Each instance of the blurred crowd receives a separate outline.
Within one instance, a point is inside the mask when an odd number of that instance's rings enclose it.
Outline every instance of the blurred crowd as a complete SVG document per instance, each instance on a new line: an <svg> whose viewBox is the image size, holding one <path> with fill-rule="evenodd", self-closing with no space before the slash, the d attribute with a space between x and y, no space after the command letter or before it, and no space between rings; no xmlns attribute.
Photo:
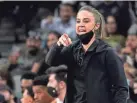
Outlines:
<svg viewBox="0 0 137 103"><path fill-rule="evenodd" d="M67 79L67 68L64 64L56 67L51 67L45 63L45 58L47 53L52 45L56 43L61 35L65 33L69 35L69 37L74 41L78 39L75 33L75 20L76 14L80 7L86 5L90 5L94 7L102 13L104 17L105 21L105 27L106 35L103 36L104 41L111 45L123 62L124 67L130 92L129 91L130 97L129 95L130 100L129 103L137 103L137 2L133 1L71 1L67 1L64 0L60 1L43 1L25 2L0 2L0 65L0 103L63 103L67 87L66 85Z"/></svg>

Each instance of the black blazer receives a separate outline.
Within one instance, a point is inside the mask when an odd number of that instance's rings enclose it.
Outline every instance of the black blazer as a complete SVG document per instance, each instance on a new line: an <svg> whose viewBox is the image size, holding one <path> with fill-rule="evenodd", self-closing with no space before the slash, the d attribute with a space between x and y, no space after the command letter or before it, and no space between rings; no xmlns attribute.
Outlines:
<svg viewBox="0 0 137 103"><path fill-rule="evenodd" d="M91 48L90 47L86 53L86 56L83 62L84 62L82 67L84 76L86 81L85 82L87 97L87 103L126 103L128 96L128 87L126 79L122 62L115 52L114 52L110 46L103 41L99 39L97 40L96 40L94 44L97 44ZM66 98L67 103L73 103L74 89L73 80L74 82L74 69L79 68L78 64L79 60L78 58L79 56L79 50L81 46L80 40L75 42L71 46L62 48L56 45L54 45L48 53L46 57L46 61L48 64L53 66L61 64L65 64L69 67L68 74L68 83L67 96L67 100Z"/></svg>

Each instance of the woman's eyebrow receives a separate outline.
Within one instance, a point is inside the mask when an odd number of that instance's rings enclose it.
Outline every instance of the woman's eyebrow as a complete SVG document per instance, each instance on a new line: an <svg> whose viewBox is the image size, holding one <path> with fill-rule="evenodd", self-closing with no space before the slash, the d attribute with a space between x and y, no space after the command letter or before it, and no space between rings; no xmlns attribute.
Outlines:
<svg viewBox="0 0 137 103"><path fill-rule="evenodd" d="M85 18L82 20L91 20L89 18Z"/></svg>
<svg viewBox="0 0 137 103"><path fill-rule="evenodd" d="M81 20L78 18L76 18L76 20Z"/></svg>

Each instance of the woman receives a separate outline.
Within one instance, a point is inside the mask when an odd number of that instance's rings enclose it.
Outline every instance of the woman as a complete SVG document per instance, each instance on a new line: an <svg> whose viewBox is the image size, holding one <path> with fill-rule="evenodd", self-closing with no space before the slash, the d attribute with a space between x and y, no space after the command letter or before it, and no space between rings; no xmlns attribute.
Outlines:
<svg viewBox="0 0 137 103"><path fill-rule="evenodd" d="M33 87L29 87L26 89L25 90L23 94L23 98L21 99L21 103L35 103L34 100L34 94L32 88Z"/></svg>
<svg viewBox="0 0 137 103"><path fill-rule="evenodd" d="M103 24L103 19L101 14L95 9L88 6L83 6L79 11L77 15L76 28L76 32L79 39L79 40L74 43L71 43L71 39L69 38L67 34L62 35L56 45L51 48L46 57L46 62L50 65L54 65L65 64L69 67L68 74L68 85L67 96L66 101L69 103L126 103L126 102L128 95L128 87L126 79L124 72L123 65L120 59L115 53L110 46L109 46L99 38L99 37L103 35L104 31Z"/></svg>
<svg viewBox="0 0 137 103"><path fill-rule="evenodd" d="M52 45L58 41L61 36L61 34L55 31L50 31L52 32L49 32L47 39L47 49L49 50L52 46Z"/></svg>
<svg viewBox="0 0 137 103"><path fill-rule="evenodd" d="M118 53L119 49L123 48L121 47L124 47L125 43L125 39L124 36L120 35L117 30L118 29L117 25L117 21L115 16L110 14L110 16L109 14L106 18L106 26L105 24L106 28L106 32L108 37L105 39L104 39L108 44L114 48L114 51L115 49Z"/></svg>

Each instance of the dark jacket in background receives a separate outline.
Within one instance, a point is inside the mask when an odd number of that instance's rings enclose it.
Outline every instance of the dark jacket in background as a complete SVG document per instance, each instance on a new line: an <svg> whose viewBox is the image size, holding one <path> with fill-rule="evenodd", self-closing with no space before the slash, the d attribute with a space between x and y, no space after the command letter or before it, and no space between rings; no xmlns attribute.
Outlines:
<svg viewBox="0 0 137 103"><path fill-rule="evenodd" d="M94 46L92 46L93 44L91 46L85 54L81 68L79 65L80 59L80 57L79 52L81 47L81 43L78 41L72 44L71 46L62 48L56 45L49 51L46 58L46 62L50 65L54 65L65 64L69 67L68 73L68 81L67 97L66 102L69 103L74 103L74 100L73 100L75 92L74 80L75 80L74 76L74 72L76 69L81 70L81 72L84 76L85 80L85 84L86 94L87 103L126 103L128 95L128 87L126 79L122 62L120 59L112 49L112 48L107 45L106 43L99 39L100 40L96 40L94 44L97 44Z"/></svg>

